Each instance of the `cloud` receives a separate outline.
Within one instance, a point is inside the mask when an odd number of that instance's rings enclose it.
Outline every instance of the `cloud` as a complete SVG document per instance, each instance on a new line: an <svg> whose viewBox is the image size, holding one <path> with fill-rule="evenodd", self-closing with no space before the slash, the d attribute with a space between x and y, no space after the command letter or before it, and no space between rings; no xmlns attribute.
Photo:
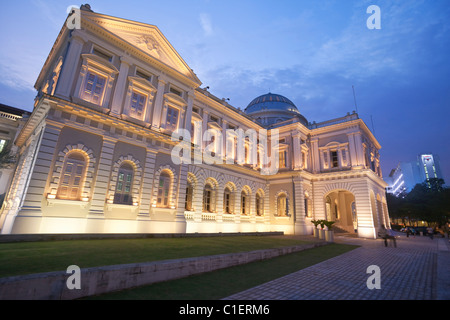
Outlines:
<svg viewBox="0 0 450 320"><path fill-rule="evenodd" d="M36 59L29 59L27 60L25 56L15 54L15 56L11 55L6 56L6 58L1 59L0 64L0 74L2 74L2 77L0 77L0 83L15 90L23 91L25 90L30 91L34 91L34 82L36 79L38 72L37 66L38 66Z"/></svg>
<svg viewBox="0 0 450 320"><path fill-rule="evenodd" d="M209 36L213 35L213 30L212 23L210 15L205 13L201 13L199 18L201 26L205 35L205 36Z"/></svg>

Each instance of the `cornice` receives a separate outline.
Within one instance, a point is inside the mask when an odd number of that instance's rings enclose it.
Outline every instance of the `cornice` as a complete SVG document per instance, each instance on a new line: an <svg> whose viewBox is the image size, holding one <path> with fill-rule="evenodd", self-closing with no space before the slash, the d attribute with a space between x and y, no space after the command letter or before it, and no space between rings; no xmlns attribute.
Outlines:
<svg viewBox="0 0 450 320"><path fill-rule="evenodd" d="M265 129L246 115L242 114L237 110L233 110L229 107L221 103L199 91L195 91L195 100L204 104L208 107L214 110L220 114L225 114L238 123L246 126L253 129Z"/></svg>

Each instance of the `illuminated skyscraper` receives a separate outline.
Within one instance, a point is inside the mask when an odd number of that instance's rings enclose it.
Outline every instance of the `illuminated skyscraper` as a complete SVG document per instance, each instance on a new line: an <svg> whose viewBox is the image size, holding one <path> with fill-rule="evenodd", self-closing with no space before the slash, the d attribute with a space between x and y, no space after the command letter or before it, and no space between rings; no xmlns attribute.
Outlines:
<svg viewBox="0 0 450 320"><path fill-rule="evenodd" d="M421 182L429 181L429 180L434 178L437 179L443 179L443 177L440 169L439 160L438 156L431 154L421 154L418 156L418 160L417 162L419 169L420 174Z"/></svg>
<svg viewBox="0 0 450 320"><path fill-rule="evenodd" d="M439 163L439 157L430 153L425 154L418 154L417 161L407 162L400 162L397 168L391 170L389 177L385 179L388 184L387 192L398 196L404 193L410 192L416 184L420 184L425 182L429 182L430 179L443 179Z"/></svg>

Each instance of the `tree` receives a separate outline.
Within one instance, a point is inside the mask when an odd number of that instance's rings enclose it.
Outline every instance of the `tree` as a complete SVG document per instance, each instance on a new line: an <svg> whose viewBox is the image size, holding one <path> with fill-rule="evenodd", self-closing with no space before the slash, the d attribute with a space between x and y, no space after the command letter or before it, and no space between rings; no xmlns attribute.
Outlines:
<svg viewBox="0 0 450 320"><path fill-rule="evenodd" d="M1 152L0 150L0 169L3 168L5 168L11 165L15 160L15 156L11 153L11 149L9 147L5 147Z"/></svg>
<svg viewBox="0 0 450 320"><path fill-rule="evenodd" d="M444 181L441 179L430 179L421 184L417 184L404 198L394 196L390 194L387 195L387 200L391 217L395 219L402 219L402 222L406 225L412 225L414 221L425 221L430 225L435 224L439 227L445 226L448 222L450 218L450 189L443 187Z"/></svg>

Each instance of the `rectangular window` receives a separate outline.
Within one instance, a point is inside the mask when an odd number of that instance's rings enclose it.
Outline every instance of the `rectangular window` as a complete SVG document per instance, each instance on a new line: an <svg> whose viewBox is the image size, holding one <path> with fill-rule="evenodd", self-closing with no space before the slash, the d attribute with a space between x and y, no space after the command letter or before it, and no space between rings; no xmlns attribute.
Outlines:
<svg viewBox="0 0 450 320"><path fill-rule="evenodd" d="M105 53L101 51L96 48L93 49L93 54L94 54L110 62L112 61L112 56Z"/></svg>
<svg viewBox="0 0 450 320"><path fill-rule="evenodd" d="M148 75L145 73L137 70L136 72L136 76L140 77L141 78L145 79L151 82L152 76Z"/></svg>
<svg viewBox="0 0 450 320"><path fill-rule="evenodd" d="M166 129L171 131L175 131L177 128L179 114L179 110L175 108L169 107L167 113L166 125Z"/></svg>
<svg viewBox="0 0 450 320"><path fill-rule="evenodd" d="M133 172L132 168L124 166L119 169L119 170L116 188L114 199L114 204L120 204L131 205L133 199L131 193L132 189L131 189L133 181Z"/></svg>
<svg viewBox="0 0 450 320"><path fill-rule="evenodd" d="M106 78L101 76L94 73L89 72L87 75L86 79L86 83L83 96L83 99L89 102L96 104L101 104L106 82Z"/></svg>
<svg viewBox="0 0 450 320"><path fill-rule="evenodd" d="M131 101L130 112L130 116L134 117L135 118L142 119L145 111L145 107L147 99L148 98L144 95L133 91Z"/></svg>
<svg viewBox="0 0 450 320"><path fill-rule="evenodd" d="M211 207L211 192L210 190L206 190L204 193L204 197L203 202L204 202L203 211L206 212L212 212Z"/></svg>
<svg viewBox="0 0 450 320"><path fill-rule="evenodd" d="M76 159L69 157L66 161L63 170L58 192L58 199L76 200L80 200L82 184L84 174L85 166L85 162L81 160Z"/></svg>
<svg viewBox="0 0 450 320"><path fill-rule="evenodd" d="M282 151L280 152L279 153L279 168L286 168L286 151Z"/></svg>
<svg viewBox="0 0 450 320"><path fill-rule="evenodd" d="M175 95L182 96L182 92L179 90L173 87L170 87L170 93L177 94Z"/></svg>
<svg viewBox="0 0 450 320"><path fill-rule="evenodd" d="M169 201L170 181L170 177L164 174L161 174L159 181L158 191L157 198L157 206L160 207L168 207L169 205Z"/></svg>
<svg viewBox="0 0 450 320"><path fill-rule="evenodd" d="M331 162L332 168L335 168L339 166L338 161L338 155L337 151L332 151L330 152Z"/></svg>
<svg viewBox="0 0 450 320"><path fill-rule="evenodd" d="M230 193L226 193L225 196L225 213L229 214L231 213L230 206Z"/></svg>

